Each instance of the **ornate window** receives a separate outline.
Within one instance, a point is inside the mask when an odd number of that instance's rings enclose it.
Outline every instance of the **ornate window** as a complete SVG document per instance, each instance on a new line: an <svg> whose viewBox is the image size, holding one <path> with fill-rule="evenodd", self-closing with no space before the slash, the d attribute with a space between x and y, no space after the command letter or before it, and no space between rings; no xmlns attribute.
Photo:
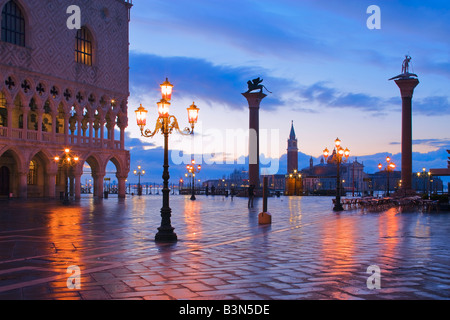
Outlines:
<svg viewBox="0 0 450 320"><path fill-rule="evenodd" d="M27 180L27 184L30 185L36 185L37 183L37 165L35 161L31 161L29 165L29 170Z"/></svg>
<svg viewBox="0 0 450 320"><path fill-rule="evenodd" d="M90 66L92 65L93 57L93 45L92 36L90 32L86 27L83 27L77 31L76 39L75 58L76 62L84 64Z"/></svg>
<svg viewBox="0 0 450 320"><path fill-rule="evenodd" d="M3 93L1 91L0 93L0 127L7 127L7 113L6 104L6 100Z"/></svg>
<svg viewBox="0 0 450 320"><path fill-rule="evenodd" d="M8 1L4 6L2 11L1 22L1 40L6 42L21 46L25 46L25 20L23 15L18 5L13 1Z"/></svg>

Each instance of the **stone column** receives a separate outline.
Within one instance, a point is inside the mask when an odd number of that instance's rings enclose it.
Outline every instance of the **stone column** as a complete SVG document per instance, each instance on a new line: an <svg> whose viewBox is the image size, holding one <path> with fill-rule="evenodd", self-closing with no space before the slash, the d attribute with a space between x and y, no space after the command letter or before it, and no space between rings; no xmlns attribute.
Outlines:
<svg viewBox="0 0 450 320"><path fill-rule="evenodd" d="M81 178L82 174L77 172L75 174L74 180L75 178L75 188L74 192L75 194L75 200L77 200L81 199Z"/></svg>
<svg viewBox="0 0 450 320"><path fill-rule="evenodd" d="M37 132L37 141L42 141L42 128L43 116L44 110L43 110L39 108L37 111L37 127L38 125Z"/></svg>
<svg viewBox="0 0 450 320"><path fill-rule="evenodd" d="M123 175L116 174L116 176L118 180L118 197L121 198L125 198L126 196L126 182L127 176L123 176Z"/></svg>
<svg viewBox="0 0 450 320"><path fill-rule="evenodd" d="M124 126L120 126L120 149L123 150L125 149L125 131L126 127Z"/></svg>
<svg viewBox="0 0 450 320"><path fill-rule="evenodd" d="M88 123L89 121L89 147L92 148L93 146L93 139L94 131L93 124L94 120L93 118L89 118Z"/></svg>
<svg viewBox="0 0 450 320"><path fill-rule="evenodd" d="M259 180L260 171L259 173L259 109L262 99L266 97L267 95L258 91L257 93L241 93L247 99L249 106L249 185L254 185L255 189L259 189L260 185Z"/></svg>
<svg viewBox="0 0 450 320"><path fill-rule="evenodd" d="M401 169L402 189L407 192L412 190L412 98L415 87L419 84L419 80L415 78L408 78L395 80L395 81L400 90L402 99L402 139L401 146L402 152Z"/></svg>
<svg viewBox="0 0 450 320"><path fill-rule="evenodd" d="M19 181L18 192L18 197L23 199L27 199L28 191L28 184L27 182L28 172L18 172Z"/></svg>
<svg viewBox="0 0 450 320"><path fill-rule="evenodd" d="M69 142L69 121L70 115L69 113L64 115L64 142L65 146L68 146Z"/></svg>
<svg viewBox="0 0 450 320"><path fill-rule="evenodd" d="M69 193L70 197L74 196L74 190L75 184L74 177L72 173L72 172L68 171L70 172L69 177Z"/></svg>
<svg viewBox="0 0 450 320"><path fill-rule="evenodd" d="M109 142L109 147L110 149L114 149L115 141L115 124L114 120L107 126L109 134L108 135L110 141Z"/></svg>
<svg viewBox="0 0 450 320"><path fill-rule="evenodd" d="M53 111L51 115L52 117L52 126L51 139L54 143L56 140L56 133L58 124L57 115L58 115L57 111Z"/></svg>
<svg viewBox="0 0 450 320"><path fill-rule="evenodd" d="M93 180L94 186L94 197L103 198L103 182L105 175L105 173L93 173L92 175L94 182Z"/></svg>
<svg viewBox="0 0 450 320"><path fill-rule="evenodd" d="M28 129L28 118L29 108L24 106L22 115L23 119L23 128L22 139L26 140L28 139L27 135Z"/></svg>
<svg viewBox="0 0 450 320"><path fill-rule="evenodd" d="M77 122L77 145L82 145L82 127L82 118L81 116L77 116L76 120Z"/></svg>
<svg viewBox="0 0 450 320"><path fill-rule="evenodd" d="M8 133L7 137L10 138L12 137L13 123L13 116L12 118L14 107L15 107L13 103L7 103L7 121Z"/></svg>
<svg viewBox="0 0 450 320"><path fill-rule="evenodd" d="M104 134L105 122L101 122L100 125L100 137L101 149L105 148L104 147Z"/></svg>
<svg viewBox="0 0 450 320"><path fill-rule="evenodd" d="M56 172L50 171L52 172L47 172L45 176L44 177L45 180L44 185L45 185L44 196L47 198L54 199L56 196L56 180L57 172Z"/></svg>

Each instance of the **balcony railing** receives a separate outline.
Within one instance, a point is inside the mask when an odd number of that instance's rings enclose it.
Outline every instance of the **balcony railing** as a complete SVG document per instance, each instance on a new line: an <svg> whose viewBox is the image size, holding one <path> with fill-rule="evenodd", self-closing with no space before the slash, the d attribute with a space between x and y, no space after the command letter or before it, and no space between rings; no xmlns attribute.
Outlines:
<svg viewBox="0 0 450 320"><path fill-rule="evenodd" d="M46 144L65 145L66 141L65 134L54 134L47 132L43 132L39 136L39 132L34 130L28 130L13 128L11 129L7 127L0 127L0 139L5 139L17 141L22 140L41 143ZM112 141L109 139L103 139L103 146L101 138L90 138L85 136L69 135L67 137L67 145L80 146L96 148L121 150L121 142L116 140ZM9 136L9 130L11 130L11 134ZM24 138L25 135L26 140Z"/></svg>

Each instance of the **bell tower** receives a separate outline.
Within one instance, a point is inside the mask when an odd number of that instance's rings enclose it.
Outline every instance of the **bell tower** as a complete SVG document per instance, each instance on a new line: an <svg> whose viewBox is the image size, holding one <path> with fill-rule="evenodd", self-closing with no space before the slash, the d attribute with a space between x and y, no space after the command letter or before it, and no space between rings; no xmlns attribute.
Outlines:
<svg viewBox="0 0 450 320"><path fill-rule="evenodd" d="M293 121L292 120L291 127L289 138L287 141L288 146L287 149L287 169L288 173L290 173L297 169L298 172L298 148L297 141L293 125Z"/></svg>

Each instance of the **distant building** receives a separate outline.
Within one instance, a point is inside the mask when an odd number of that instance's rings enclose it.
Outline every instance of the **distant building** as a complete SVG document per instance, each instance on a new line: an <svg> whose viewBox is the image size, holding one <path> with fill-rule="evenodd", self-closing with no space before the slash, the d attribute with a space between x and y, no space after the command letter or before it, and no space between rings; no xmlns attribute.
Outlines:
<svg viewBox="0 0 450 320"><path fill-rule="evenodd" d="M298 171L298 143L295 132L292 120L291 126L290 133L289 137L287 141L287 172L284 176L284 194L289 196L296 195L301 195L303 192L303 185L302 178Z"/></svg>
<svg viewBox="0 0 450 320"><path fill-rule="evenodd" d="M329 157L326 163L322 157L320 163L314 166L312 157L311 157L309 167L299 170L303 180L303 190L304 194L332 194L336 192L337 165L333 161L335 154L335 150L332 156ZM368 176L364 171L364 165L356 160L353 161L345 162L340 165L340 175L342 186L342 190L346 192L351 192L354 194L360 194L367 188L366 183L364 180Z"/></svg>
<svg viewBox="0 0 450 320"><path fill-rule="evenodd" d="M280 191L282 194L285 189L286 176L283 174L276 174L272 175L261 175L260 180L262 183L265 176L266 177L268 178L268 189L274 192Z"/></svg>
<svg viewBox="0 0 450 320"><path fill-rule="evenodd" d="M293 172L298 169L298 147L297 140L294 129L293 125L293 121L292 121L290 133L289 138L287 141L287 172L288 174Z"/></svg>
<svg viewBox="0 0 450 320"><path fill-rule="evenodd" d="M448 154L449 154L448 161L448 166L447 168L437 169L430 169L432 176L450 176L450 150L447 150ZM448 184L448 192L450 195L450 181Z"/></svg>

